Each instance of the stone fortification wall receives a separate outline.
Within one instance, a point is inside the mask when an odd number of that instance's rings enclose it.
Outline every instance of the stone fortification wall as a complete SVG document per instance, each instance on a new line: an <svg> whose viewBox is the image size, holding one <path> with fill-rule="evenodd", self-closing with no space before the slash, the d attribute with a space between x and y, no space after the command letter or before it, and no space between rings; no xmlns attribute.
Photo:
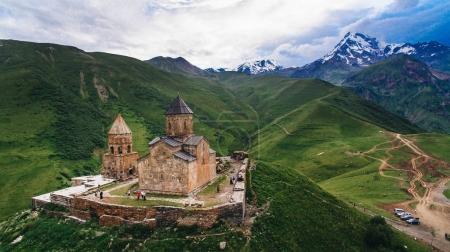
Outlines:
<svg viewBox="0 0 450 252"><path fill-rule="evenodd" d="M204 228L210 228L220 219L229 221L235 223L241 223L243 219L244 207L243 202L231 203L208 208L195 209L163 206L147 207L134 207L110 204L99 202L83 197L78 197L73 199L70 211L72 216L85 220L95 217L99 219L100 225L109 226L125 224L134 224L139 223L147 225L151 227L176 225L183 226L198 226Z"/></svg>

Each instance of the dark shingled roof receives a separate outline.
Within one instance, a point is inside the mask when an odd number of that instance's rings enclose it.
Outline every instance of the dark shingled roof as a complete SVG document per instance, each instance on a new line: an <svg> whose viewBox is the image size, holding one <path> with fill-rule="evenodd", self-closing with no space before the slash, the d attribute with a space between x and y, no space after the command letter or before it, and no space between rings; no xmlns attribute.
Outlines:
<svg viewBox="0 0 450 252"><path fill-rule="evenodd" d="M178 95L175 99L170 105L165 114L167 115L184 114L193 114L193 112L180 96Z"/></svg>
<svg viewBox="0 0 450 252"><path fill-rule="evenodd" d="M203 138L203 136L192 136L188 138L183 142L183 144L188 145L194 145L194 146L198 145Z"/></svg>
<svg viewBox="0 0 450 252"><path fill-rule="evenodd" d="M164 142L173 147L176 147L182 145L183 143L176 139L171 137L164 136L162 137L157 137L153 139L153 140L149 142L149 145L153 145L157 143L162 140Z"/></svg>
<svg viewBox="0 0 450 252"><path fill-rule="evenodd" d="M162 139L159 137L158 137L154 138L154 139L150 141L148 145L152 145L160 141Z"/></svg>
<svg viewBox="0 0 450 252"><path fill-rule="evenodd" d="M188 153L183 151L179 151L179 152L174 153L174 156L189 162L191 162L195 160L196 160L196 158Z"/></svg>
<svg viewBox="0 0 450 252"><path fill-rule="evenodd" d="M175 139L170 137L163 137L162 140L166 143L173 147L181 146L182 144L182 143Z"/></svg>

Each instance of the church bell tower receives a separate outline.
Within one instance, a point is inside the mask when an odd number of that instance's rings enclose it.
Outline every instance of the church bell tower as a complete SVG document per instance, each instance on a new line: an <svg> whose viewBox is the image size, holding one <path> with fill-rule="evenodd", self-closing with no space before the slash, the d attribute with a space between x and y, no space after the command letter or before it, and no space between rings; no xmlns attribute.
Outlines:
<svg viewBox="0 0 450 252"><path fill-rule="evenodd" d="M137 175L137 161L139 157L138 153L133 150L132 133L122 116L119 114L115 120L108 133L108 151L103 156L103 165L102 174L107 177L122 180L124 180Z"/></svg>
<svg viewBox="0 0 450 252"><path fill-rule="evenodd" d="M193 112L180 96L178 95L175 99L170 105L165 114L166 116L166 135L169 136L184 139L188 137L193 135Z"/></svg>

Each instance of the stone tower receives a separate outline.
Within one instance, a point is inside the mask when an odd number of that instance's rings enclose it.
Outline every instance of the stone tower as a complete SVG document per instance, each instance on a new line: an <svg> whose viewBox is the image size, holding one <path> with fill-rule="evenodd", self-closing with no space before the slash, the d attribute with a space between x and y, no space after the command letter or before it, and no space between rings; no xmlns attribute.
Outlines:
<svg viewBox="0 0 450 252"><path fill-rule="evenodd" d="M170 105L165 114L166 116L166 134L167 136L185 139L193 135L193 112L179 95L175 99Z"/></svg>
<svg viewBox="0 0 450 252"><path fill-rule="evenodd" d="M120 114L119 114L115 120L108 134L108 152L103 155L103 164L102 173L105 177L123 180L136 176L137 170L137 161L139 157L138 153L133 151L132 132Z"/></svg>

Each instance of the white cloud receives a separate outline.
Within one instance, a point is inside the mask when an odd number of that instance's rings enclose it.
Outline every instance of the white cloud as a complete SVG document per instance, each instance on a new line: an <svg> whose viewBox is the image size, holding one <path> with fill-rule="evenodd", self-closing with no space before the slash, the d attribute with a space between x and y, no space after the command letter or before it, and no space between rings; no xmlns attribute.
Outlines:
<svg viewBox="0 0 450 252"><path fill-rule="evenodd" d="M167 0L139 1L52 1L48 0L38 1L25 1L5 0L0 3L0 37L7 38L74 45L88 51L103 51L131 56L141 59L147 59L158 55L171 56L183 56L193 63L202 67L213 66L233 67L243 61L269 56L284 64L302 64L321 56L333 47L344 31L343 27L350 27L359 21L361 15L372 16L377 15L396 1L392 0L372 1L348 0L335 1L321 0L272 0Z"/></svg>

